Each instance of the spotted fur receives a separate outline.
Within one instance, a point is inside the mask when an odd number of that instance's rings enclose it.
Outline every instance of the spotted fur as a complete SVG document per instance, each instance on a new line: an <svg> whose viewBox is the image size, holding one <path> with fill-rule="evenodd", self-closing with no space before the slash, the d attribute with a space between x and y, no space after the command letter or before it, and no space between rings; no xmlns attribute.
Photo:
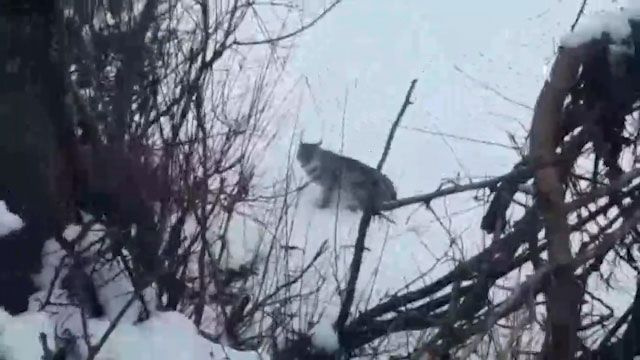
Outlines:
<svg viewBox="0 0 640 360"><path fill-rule="evenodd" d="M394 185L390 179L379 171L359 161L321 148L321 143L305 143L301 142L297 152L297 159L301 166L312 182L320 186L323 191L317 204L318 208L327 208L340 192L340 201L346 203L349 210L354 211L368 209L378 209L383 202L397 200L397 195Z"/></svg>

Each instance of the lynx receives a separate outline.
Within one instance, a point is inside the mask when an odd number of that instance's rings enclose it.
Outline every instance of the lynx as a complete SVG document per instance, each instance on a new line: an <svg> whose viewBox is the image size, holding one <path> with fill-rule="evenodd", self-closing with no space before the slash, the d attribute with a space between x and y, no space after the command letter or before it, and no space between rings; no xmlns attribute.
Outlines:
<svg viewBox="0 0 640 360"><path fill-rule="evenodd" d="M337 193L347 195L340 198L347 203L347 208L351 211L370 209L376 211L383 202L397 199L396 189L390 179L379 171L359 161L321 148L321 142L315 143L308 143L300 142L297 154L297 159L305 172L313 182L322 188L322 194L316 205L320 208L327 208Z"/></svg>

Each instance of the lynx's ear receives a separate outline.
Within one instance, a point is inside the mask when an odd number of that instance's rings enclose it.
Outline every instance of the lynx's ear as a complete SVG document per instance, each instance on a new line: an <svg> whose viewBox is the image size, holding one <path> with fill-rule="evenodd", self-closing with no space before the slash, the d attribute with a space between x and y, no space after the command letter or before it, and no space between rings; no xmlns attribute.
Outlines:
<svg viewBox="0 0 640 360"><path fill-rule="evenodd" d="M299 135L299 145L305 145L310 146L317 147L321 146L322 142L322 138L320 141L313 143L315 142L305 142L303 141L304 135L304 130L302 130Z"/></svg>

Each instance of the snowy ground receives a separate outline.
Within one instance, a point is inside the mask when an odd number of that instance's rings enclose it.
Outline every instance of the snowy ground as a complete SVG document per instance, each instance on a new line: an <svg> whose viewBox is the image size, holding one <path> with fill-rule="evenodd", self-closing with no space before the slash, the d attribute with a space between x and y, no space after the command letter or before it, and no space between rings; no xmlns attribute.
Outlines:
<svg viewBox="0 0 640 360"><path fill-rule="evenodd" d="M136 325L120 324L109 337L96 359L101 360L156 360L160 359L185 360L209 359L220 360L251 360L266 359L257 354L248 352L241 352L218 345L213 344L199 336L192 322L179 313L166 312L158 314L145 322ZM4 311L0 311L0 358L8 360L30 360L39 359L43 352L39 334L44 333L47 337L49 347L53 349L54 330L50 320L42 313L26 313L13 318ZM97 343L110 325L108 321L91 319L88 324L89 331L93 343Z"/></svg>

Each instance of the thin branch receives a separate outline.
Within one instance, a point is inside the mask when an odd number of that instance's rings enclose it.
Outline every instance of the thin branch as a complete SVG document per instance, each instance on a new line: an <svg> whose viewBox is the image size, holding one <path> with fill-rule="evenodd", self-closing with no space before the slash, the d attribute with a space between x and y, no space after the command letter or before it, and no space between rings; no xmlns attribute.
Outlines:
<svg viewBox="0 0 640 360"><path fill-rule="evenodd" d="M635 309L637 312L638 302L640 299L640 289L637 285L636 294L634 300L632 303L616 322L613 327L610 328L605 335L598 346L599 350L603 350L605 347L609 346L612 339L617 333L620 328L627 323L629 319L632 315Z"/></svg>
<svg viewBox="0 0 640 360"><path fill-rule="evenodd" d="M108 338L113 332L127 311L135 301L138 296L134 293L128 300L116 316L110 323L108 328L102 336L97 345L93 346L89 350L89 354L86 360L91 360L95 359L99 352L106 342Z"/></svg>
<svg viewBox="0 0 640 360"><path fill-rule="evenodd" d="M325 10L310 22L291 32L277 37L259 40L247 41L239 41L237 40L233 41L231 45L238 45L242 46L251 45L258 45L269 44L281 41L295 36L300 34L313 26L317 23L343 0L336 0L328 6Z"/></svg>
<svg viewBox="0 0 640 360"><path fill-rule="evenodd" d="M395 134L405 112L408 106L412 104L411 97L418 79L413 79L411 82L403 103L390 130L383 152L379 161L377 165L377 169L381 170L388 156Z"/></svg>
<svg viewBox="0 0 640 360"><path fill-rule="evenodd" d="M372 219L372 215L370 211L365 210L359 224L353 257L351 262L347 284L338 317L335 325L339 334L341 334L349 315L354 299L355 293L364 251L364 245L367 232Z"/></svg>
<svg viewBox="0 0 640 360"><path fill-rule="evenodd" d="M434 191L426 194L417 195L383 203L380 207L380 210L385 211L390 211L405 206L417 203L428 203L437 198L458 193L474 190L492 187L503 181L524 176L532 176L532 170L528 167L521 167L516 169L515 169L506 174L482 181L472 182L465 184L454 184Z"/></svg>
<svg viewBox="0 0 640 360"><path fill-rule="evenodd" d="M430 130L416 127L411 127L401 126L401 128L427 134L445 137L457 140L465 141L475 143L499 147L511 150L517 150L516 146L507 145L500 143L492 141L477 139L443 132Z"/></svg>
<svg viewBox="0 0 640 360"><path fill-rule="evenodd" d="M486 83L473 77L467 73L458 66L454 64L454 69L459 72L472 81L479 85L483 88L497 95L501 98L508 102L523 108L529 110L533 111L533 107L519 101L513 99L503 94L503 93Z"/></svg>
<svg viewBox="0 0 640 360"><path fill-rule="evenodd" d="M571 26L571 31L574 31L579 21L584 13L587 4L587 0L583 0L580 8L578 12L574 21Z"/></svg>
<svg viewBox="0 0 640 360"><path fill-rule="evenodd" d="M271 293L265 296L260 300L256 302L254 306L249 310L247 310L247 313L250 314L258 310L264 306L264 305L281 291L285 289L290 287L299 281L315 264L318 259L326 252L327 244L327 240L325 240L320 246L311 260L305 267L301 269L300 273L295 276L291 279L282 284L278 285Z"/></svg>

